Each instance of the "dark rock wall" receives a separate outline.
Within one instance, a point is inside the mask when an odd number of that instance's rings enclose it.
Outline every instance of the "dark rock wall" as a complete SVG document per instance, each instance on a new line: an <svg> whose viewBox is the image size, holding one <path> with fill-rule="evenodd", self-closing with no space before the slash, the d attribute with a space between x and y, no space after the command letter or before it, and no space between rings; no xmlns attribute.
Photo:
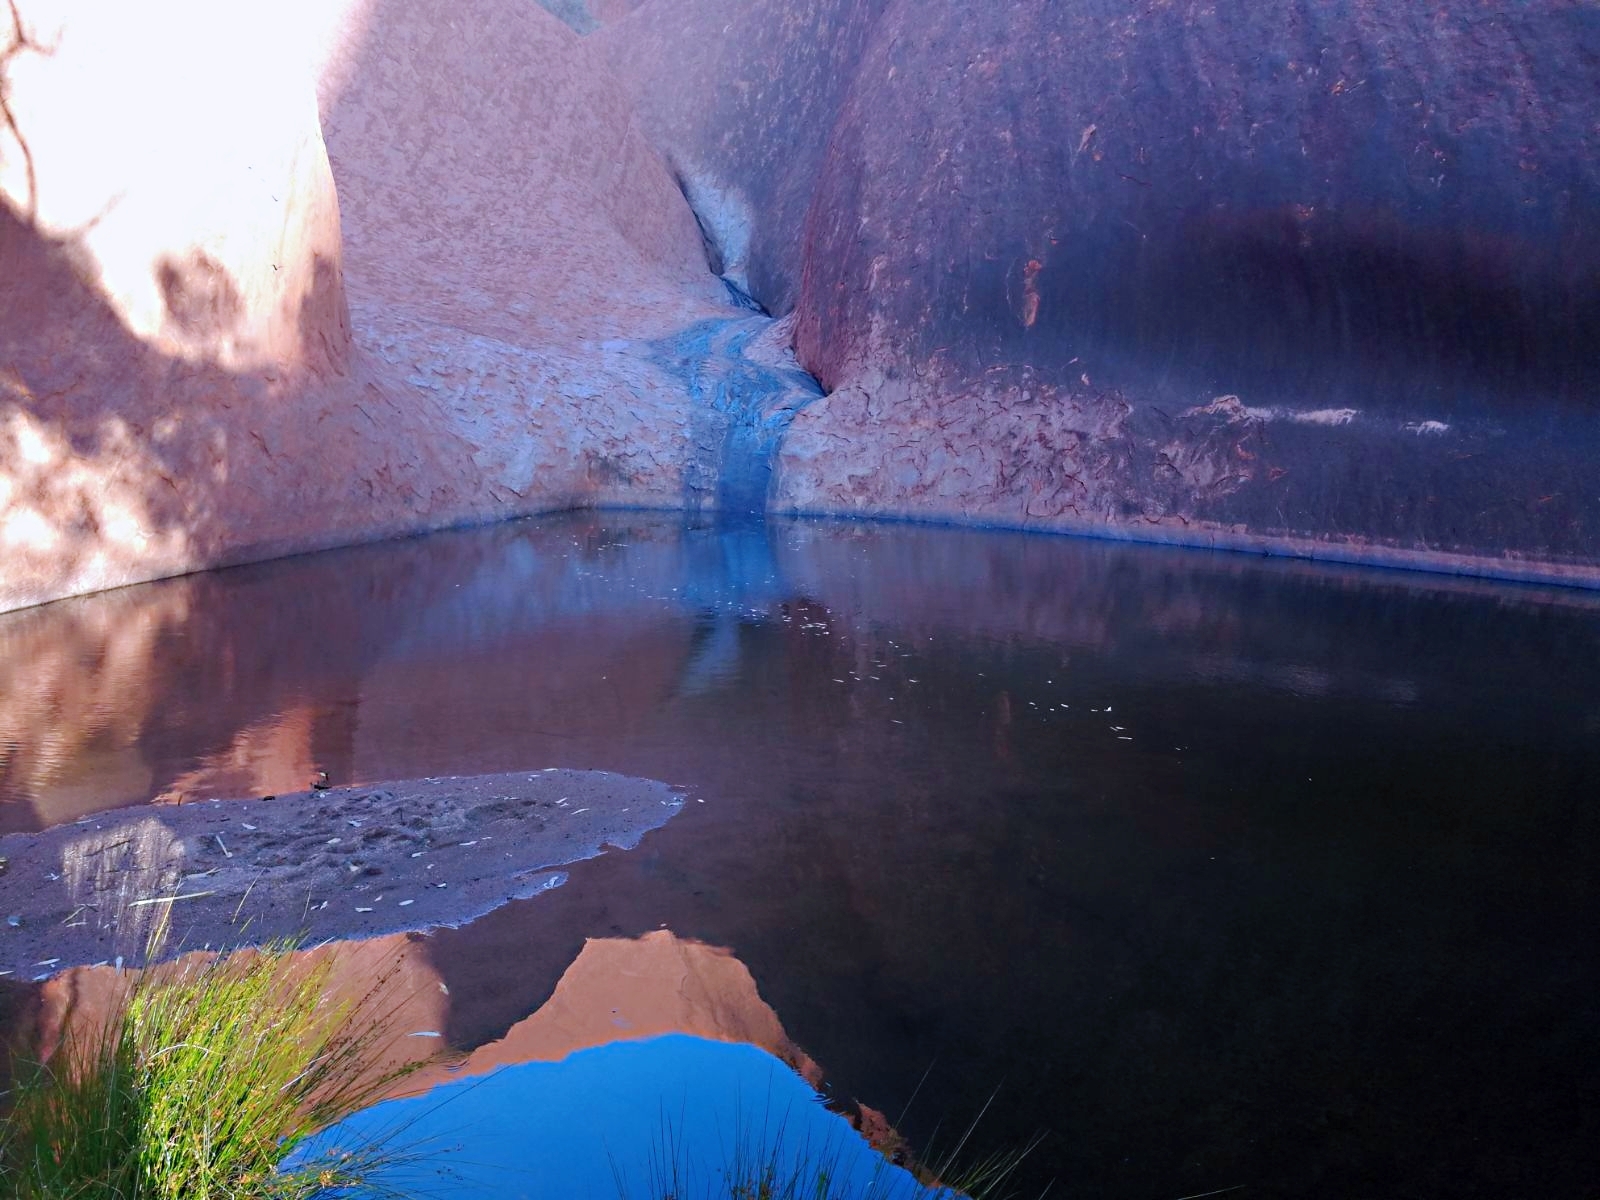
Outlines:
<svg viewBox="0 0 1600 1200"><path fill-rule="evenodd" d="M781 508L893 512L1570 579L1600 576L1600 494L1591 465L1600 441L1600 13L1591 5L1278 0L1199 3L774 0L741 6L729 23L712 0L652 0L608 32L646 111L666 111L657 136L750 205L749 287L774 312L797 304L797 353L833 394L801 414L785 447L773 500Z"/></svg>
<svg viewBox="0 0 1600 1200"><path fill-rule="evenodd" d="M1593 382L1593 356L1576 339L1600 320L1600 162L1590 153L1600 132L1600 11L1586 5L1450 6L1317 0L1161 5L1094 0L978 6L900 2L882 21L835 130L807 230L806 346L825 378L873 318L888 318L915 354L946 348L977 369L1003 356L1060 372L1077 355L1180 360L1185 370L1259 388L1306 390L1312 361L1332 368L1315 372L1315 399L1370 402L1421 389L1479 392L1504 386L1582 405Z"/></svg>

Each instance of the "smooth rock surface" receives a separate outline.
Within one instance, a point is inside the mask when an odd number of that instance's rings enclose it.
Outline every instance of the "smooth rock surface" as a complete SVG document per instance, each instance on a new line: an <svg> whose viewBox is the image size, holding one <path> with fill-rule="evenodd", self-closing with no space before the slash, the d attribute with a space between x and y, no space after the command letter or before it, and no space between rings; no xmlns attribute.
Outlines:
<svg viewBox="0 0 1600 1200"><path fill-rule="evenodd" d="M693 217L662 162L635 126L631 108L585 41L540 7L517 0L476 0L462 4L359 0L337 54L324 69L319 101L344 218L347 271L357 337L391 373L441 408L450 432L471 446L475 466L514 508L530 495L594 501L636 492L675 504L685 425L681 391L654 377L634 344L727 310L726 292L708 272Z"/></svg>
<svg viewBox="0 0 1600 1200"><path fill-rule="evenodd" d="M884 16L835 129L810 213L797 335L800 358L835 394L800 417L785 460L787 506L942 515L1151 538L1595 581L1600 548L1600 500L1587 465L1600 445L1594 346L1600 330L1600 172L1595 169L1599 20L1586 6L1541 3L1513 13L1412 4L1125 5L894 5Z"/></svg>

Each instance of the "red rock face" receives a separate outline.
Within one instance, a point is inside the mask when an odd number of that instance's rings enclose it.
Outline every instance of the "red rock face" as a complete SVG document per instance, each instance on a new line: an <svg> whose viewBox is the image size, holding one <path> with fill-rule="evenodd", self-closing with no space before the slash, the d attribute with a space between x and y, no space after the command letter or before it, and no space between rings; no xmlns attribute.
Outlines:
<svg viewBox="0 0 1600 1200"><path fill-rule="evenodd" d="M1280 2L1267 5L1016 4L1000 9L897 4L881 21L834 131L809 217L797 339L801 359L837 394L800 416L786 456L786 502L797 507L889 509L1316 553L1520 572L1537 559L1557 575L1592 574L1600 546L1600 496L1584 483L1597 440L1595 336L1600 329L1600 174L1594 166L1596 14L1564 3L1509 14L1428 6Z"/></svg>
<svg viewBox="0 0 1600 1200"><path fill-rule="evenodd" d="M683 390L627 346L723 310L724 291L708 273L692 215L600 63L554 16L518 0L445 5L352 2L341 13L249 10L208 19L97 4L70 15L24 0L0 35L5 121L0 140L0 610L173 573L442 525L594 502L680 503L688 421ZM302 46L320 39L331 174Z"/></svg>
<svg viewBox="0 0 1600 1200"><path fill-rule="evenodd" d="M799 0L729 6L706 0L655 0L605 35L634 49L615 58L661 117L657 135L749 204L751 290L777 312L797 301L799 358L835 394L799 415L783 451L777 502L784 508L939 516L1512 573L1590 576L1600 548L1600 500L1584 482L1596 442L1594 337L1600 330L1600 181L1595 164L1597 18L1586 5L1546 2L1513 11L1363 1L1134 5L1117 0L993 5ZM792 241L795 191L812 187L801 244ZM738 85L685 102L704 72ZM834 39L782 35L826 27Z"/></svg>
<svg viewBox="0 0 1600 1200"><path fill-rule="evenodd" d="M0 34L0 609L177 572L447 524L587 504L767 504L788 510L923 516L1600 583L1600 500L1589 466L1600 447L1600 68L1600 17L1576 0L1493 7L1365 0L1134 4L1121 0L963 5L950 0L429 0L347 0L203 12L16 0ZM777 315L793 312L797 355L831 395L741 365L750 330L713 325L734 315L708 264Z"/></svg>
<svg viewBox="0 0 1600 1200"><path fill-rule="evenodd" d="M342 285L338 207L305 74L265 65L278 45L269 21L191 27L189 43L149 14L106 3L77 12L15 4L0 39L6 114L0 156L0 609L247 557L260 557L416 526L428 502L454 506L469 489L459 448L425 435L416 411L360 371ZM215 52L234 37L255 43L262 55L242 64Z"/></svg>
<svg viewBox="0 0 1600 1200"><path fill-rule="evenodd" d="M856 83L886 0L647 0L594 37L636 100L639 117L685 187L729 272L737 277L766 308L780 315L794 307L802 263L801 229L823 170L838 113Z"/></svg>
<svg viewBox="0 0 1600 1200"><path fill-rule="evenodd" d="M593 48L548 12L523 0L476 0L468 5L375 0L355 7L354 27L325 72L320 104L344 221L347 279L357 337L378 372L404 386L435 411L435 439L469 446L469 474L481 488L472 516L481 519L596 502L675 506L683 501L690 405L682 389L652 367L642 343L726 310L724 289L708 272L695 222L664 164L637 128L631 107Z"/></svg>

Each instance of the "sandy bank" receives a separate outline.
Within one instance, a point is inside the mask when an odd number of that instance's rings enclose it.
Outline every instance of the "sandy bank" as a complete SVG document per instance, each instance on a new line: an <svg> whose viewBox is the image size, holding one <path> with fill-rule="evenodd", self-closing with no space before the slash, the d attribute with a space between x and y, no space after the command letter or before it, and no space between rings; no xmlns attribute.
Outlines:
<svg viewBox="0 0 1600 1200"><path fill-rule="evenodd" d="M630 848L680 809L682 800L664 783L605 773L555 770L408 780L255 799L138 807L106 812L46 832L0 837L0 914L0 970L16 978L37 978L71 966L111 960L141 961L151 931L170 918L169 950L229 946L291 936L314 942L460 924L514 899L530 896L562 881L553 868L596 856L609 847Z"/></svg>

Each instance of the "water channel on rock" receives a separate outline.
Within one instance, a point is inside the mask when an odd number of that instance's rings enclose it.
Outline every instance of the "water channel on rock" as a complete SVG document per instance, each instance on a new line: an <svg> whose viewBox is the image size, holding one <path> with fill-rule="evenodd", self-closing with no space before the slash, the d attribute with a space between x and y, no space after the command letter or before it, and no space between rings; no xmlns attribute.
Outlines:
<svg viewBox="0 0 1600 1200"><path fill-rule="evenodd" d="M445 1047L500 1063L547 1059L610 1037L677 1031L754 1043L819 1076L833 1096L888 1114L915 1149L952 1140L991 1099L974 1151L1044 1141L1023 1166L1021 1192L1174 1198L1243 1184L1249 1195L1586 1195L1600 1175L1600 1074L1593 1052L1599 1009L1600 596L1167 549L911 526L792 522L726 525L631 513L587 513L329 553L79 598L0 618L0 832L36 831L129 803L291 794L325 770L333 784L572 767L667 782L684 796L684 809L631 848L570 866L566 884L453 929L390 937L427 1005L406 1018ZM45 983L5 982L0 1019L22 1035L94 978L80 971ZM702 981L647 1017L623 1011L643 978Z"/></svg>

